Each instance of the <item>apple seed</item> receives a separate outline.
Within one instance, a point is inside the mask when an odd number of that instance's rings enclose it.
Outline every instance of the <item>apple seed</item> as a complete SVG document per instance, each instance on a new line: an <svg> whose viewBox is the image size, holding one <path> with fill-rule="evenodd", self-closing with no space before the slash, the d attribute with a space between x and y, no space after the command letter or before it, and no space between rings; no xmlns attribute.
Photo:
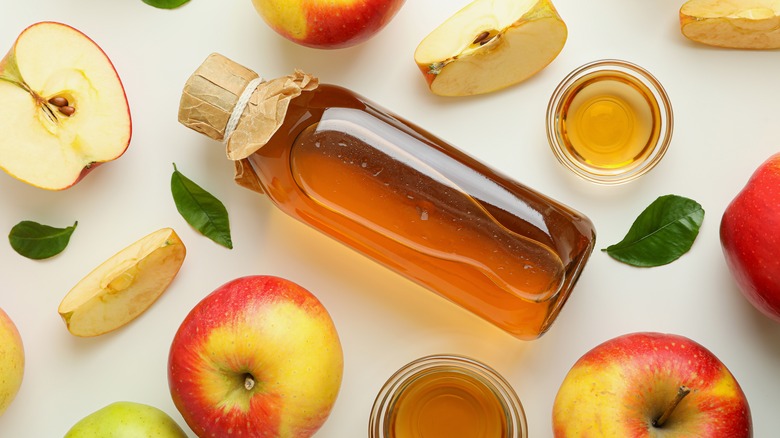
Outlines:
<svg viewBox="0 0 780 438"><path fill-rule="evenodd" d="M65 98L60 96L56 96L49 99L48 102L49 103L57 107L64 107L69 105L69 101Z"/></svg>
<svg viewBox="0 0 780 438"><path fill-rule="evenodd" d="M59 112L68 117L72 116L75 112L75 108L72 106L67 105L58 108Z"/></svg>
<svg viewBox="0 0 780 438"><path fill-rule="evenodd" d="M473 40L472 44L479 44L481 45L485 43L490 34L488 31L483 31Z"/></svg>
<svg viewBox="0 0 780 438"><path fill-rule="evenodd" d="M488 31L486 30L477 35L477 37L473 40L471 44L472 46L477 45L482 46L488 43L498 36L498 32L495 30Z"/></svg>

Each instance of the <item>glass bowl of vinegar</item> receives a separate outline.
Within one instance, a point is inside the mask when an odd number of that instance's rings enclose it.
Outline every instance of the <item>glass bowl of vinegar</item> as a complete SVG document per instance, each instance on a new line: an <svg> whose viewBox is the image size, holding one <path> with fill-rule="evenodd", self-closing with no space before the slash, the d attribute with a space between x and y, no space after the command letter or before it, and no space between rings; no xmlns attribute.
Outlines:
<svg viewBox="0 0 780 438"><path fill-rule="evenodd" d="M519 399L509 383L494 370L481 362L467 357L455 355L433 355L418 359L402 367L385 383L374 402L369 421L369 438L449 438L458 437L481 438L527 438L526 418Z"/></svg>
<svg viewBox="0 0 780 438"><path fill-rule="evenodd" d="M577 175L592 182L603 184L619 184L631 181L645 174L657 165L668 149L673 131L673 116L671 104L667 94L660 82L643 67L621 60L607 59L588 63L576 69L564 78L553 93L547 108L546 121L547 134L550 145L558 161Z"/></svg>

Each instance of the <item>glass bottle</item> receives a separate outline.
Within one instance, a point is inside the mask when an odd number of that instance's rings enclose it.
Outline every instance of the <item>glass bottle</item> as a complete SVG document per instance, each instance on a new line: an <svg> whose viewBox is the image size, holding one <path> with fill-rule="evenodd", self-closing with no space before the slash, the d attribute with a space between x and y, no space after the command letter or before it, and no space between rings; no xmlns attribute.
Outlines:
<svg viewBox="0 0 780 438"><path fill-rule="evenodd" d="M183 124L220 141L227 137L228 156L236 162L237 183L266 194L279 209L470 311L520 339L536 339L548 329L572 291L595 245L595 230L589 218L497 172L426 131L345 88L321 83L303 73L262 83L255 72L213 53L186 83L178 117Z"/></svg>

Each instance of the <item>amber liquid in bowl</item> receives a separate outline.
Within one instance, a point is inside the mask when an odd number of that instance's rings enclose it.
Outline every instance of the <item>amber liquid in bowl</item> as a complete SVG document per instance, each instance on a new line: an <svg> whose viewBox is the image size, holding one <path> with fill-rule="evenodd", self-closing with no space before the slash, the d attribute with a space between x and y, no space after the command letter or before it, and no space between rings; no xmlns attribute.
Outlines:
<svg viewBox="0 0 780 438"><path fill-rule="evenodd" d="M368 438L448 438L457 437L480 438L527 438L527 424L522 404L513 388L498 372L481 362L464 356L452 355L433 355L418 359L407 364L390 377L380 390L373 405L369 419Z"/></svg>
<svg viewBox="0 0 780 438"><path fill-rule="evenodd" d="M567 153L582 167L595 174L609 174L617 171L624 172L646 161L657 144L661 130L659 105L650 89L634 77L619 71L604 70L587 75L576 81L563 95L559 113L557 117L563 145Z"/></svg>
<svg viewBox="0 0 780 438"><path fill-rule="evenodd" d="M557 159L575 174L589 181L601 184L622 184L636 179L653 169L664 156L670 144L673 131L673 113L670 100L660 82L646 70L639 66L626 61L606 59L588 63L576 69L564 78L552 94L547 110L546 123L548 141Z"/></svg>
<svg viewBox="0 0 780 438"><path fill-rule="evenodd" d="M463 437L486 438L507 438L507 430L505 416L505 408L492 390L476 377L462 372L456 369L451 369L430 373L423 373L408 383L394 402L392 408L393 413L390 419L387 438L442 438Z"/></svg>

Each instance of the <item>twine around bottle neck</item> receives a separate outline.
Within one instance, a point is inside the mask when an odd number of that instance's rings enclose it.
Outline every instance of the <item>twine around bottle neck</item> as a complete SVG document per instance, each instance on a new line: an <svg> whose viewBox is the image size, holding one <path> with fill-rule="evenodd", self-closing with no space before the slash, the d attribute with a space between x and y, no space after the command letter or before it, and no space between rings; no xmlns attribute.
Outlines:
<svg viewBox="0 0 780 438"><path fill-rule="evenodd" d="M252 95L259 85L264 81L262 77L258 77L251 80L247 85L238 99L227 122L223 138L223 142L227 143L235 130L242 115Z"/></svg>

